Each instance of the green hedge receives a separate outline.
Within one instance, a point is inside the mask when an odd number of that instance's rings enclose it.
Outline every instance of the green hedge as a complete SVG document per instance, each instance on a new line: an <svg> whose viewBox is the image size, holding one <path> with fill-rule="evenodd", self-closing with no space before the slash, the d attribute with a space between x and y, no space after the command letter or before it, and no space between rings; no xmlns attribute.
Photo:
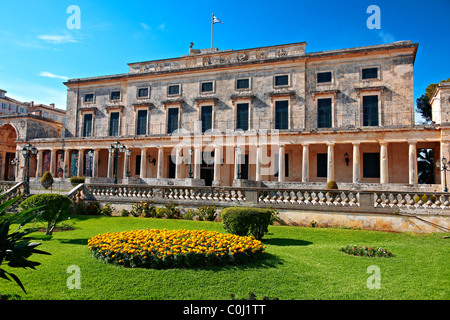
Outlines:
<svg viewBox="0 0 450 320"><path fill-rule="evenodd" d="M247 207L230 207L222 209L221 216L223 222L223 226L226 231L241 236L253 235L256 239L261 240L264 235L268 232L268 226L272 221L272 209L255 208Z"/></svg>

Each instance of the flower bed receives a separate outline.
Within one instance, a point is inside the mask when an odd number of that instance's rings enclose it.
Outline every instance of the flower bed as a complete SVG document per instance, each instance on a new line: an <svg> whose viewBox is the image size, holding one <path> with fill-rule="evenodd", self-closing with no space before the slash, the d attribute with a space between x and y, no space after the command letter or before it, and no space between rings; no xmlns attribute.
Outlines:
<svg viewBox="0 0 450 320"><path fill-rule="evenodd" d="M187 267L219 265L243 263L260 258L264 252L264 247L261 242L252 237L223 234L214 231L182 230L171 231L167 230L148 229L101 234L89 239L88 246L94 256L107 262L122 265L128 267L158 268Z"/></svg>
<svg viewBox="0 0 450 320"><path fill-rule="evenodd" d="M392 257L392 253L384 248L380 247L375 248L374 246L369 247L365 246L363 247L359 247L355 245L348 245L345 247L340 246L340 251L342 251L347 254L352 255L360 256L377 257Z"/></svg>

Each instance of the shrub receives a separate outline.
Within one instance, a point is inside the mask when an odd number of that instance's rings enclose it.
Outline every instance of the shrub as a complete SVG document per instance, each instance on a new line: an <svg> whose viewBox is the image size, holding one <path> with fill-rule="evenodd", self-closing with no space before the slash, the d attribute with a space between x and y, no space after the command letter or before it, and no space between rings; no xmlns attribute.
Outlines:
<svg viewBox="0 0 450 320"><path fill-rule="evenodd" d="M85 182L85 177L81 177L73 176L75 177L70 177L70 180L71 184L80 184Z"/></svg>
<svg viewBox="0 0 450 320"><path fill-rule="evenodd" d="M338 186L335 180L330 180L327 184L327 189L331 190L336 189L338 189Z"/></svg>
<svg viewBox="0 0 450 320"><path fill-rule="evenodd" d="M392 257L392 253L384 248L380 247L375 248L374 246L369 247L365 246L363 247L359 247L355 245L348 245L345 247L340 246L340 251L350 255L362 256L375 257Z"/></svg>
<svg viewBox="0 0 450 320"><path fill-rule="evenodd" d="M76 207L76 214L83 215L99 215L101 211L101 209L99 203L95 201L88 201L84 202L85 201L78 203Z"/></svg>
<svg viewBox="0 0 450 320"><path fill-rule="evenodd" d="M107 203L102 207L101 207L100 211L100 215L107 216L111 216L114 210L114 209L111 204Z"/></svg>
<svg viewBox="0 0 450 320"><path fill-rule="evenodd" d="M132 208L130 212L132 216L137 217L146 217L153 218L157 217L157 211L152 201L150 202L138 202L132 205Z"/></svg>
<svg viewBox="0 0 450 320"><path fill-rule="evenodd" d="M214 221L217 215L216 209L215 205L211 206L205 205L200 206L202 207L198 207L197 212L200 221Z"/></svg>
<svg viewBox="0 0 450 320"><path fill-rule="evenodd" d="M208 266L243 263L260 258L264 252L264 247L260 241L250 237L244 237L228 234L223 234L216 231L192 230L170 230L147 229L139 230L109 233L98 235L88 240L88 245L94 257L101 259L107 262L122 265L126 267L161 268Z"/></svg>
<svg viewBox="0 0 450 320"><path fill-rule="evenodd" d="M57 222L62 220L66 218L69 212L72 201L64 195L56 194L38 194L30 197L23 201L20 205L21 208L25 210L42 206L45 206L40 215L39 218L47 222L46 235L51 235L55 226Z"/></svg>
<svg viewBox="0 0 450 320"><path fill-rule="evenodd" d="M268 232L268 226L271 222L272 218L272 210L270 209L243 207L228 207L221 210L221 216L224 228L226 231L236 235L243 236L251 235L260 241L264 235Z"/></svg>
<svg viewBox="0 0 450 320"><path fill-rule="evenodd" d="M160 208L159 207L159 212L164 218L164 216L169 219L180 219L181 217L181 211L176 205L172 203L169 203L164 205L164 207Z"/></svg>
<svg viewBox="0 0 450 320"><path fill-rule="evenodd" d="M130 212L126 209L125 208L121 210L121 217L128 217L130 214Z"/></svg>
<svg viewBox="0 0 450 320"><path fill-rule="evenodd" d="M52 185L54 181L52 176L50 172L48 171L46 171L43 175L40 181L42 186L46 189L48 189Z"/></svg>
<svg viewBox="0 0 450 320"><path fill-rule="evenodd" d="M187 209L185 213L183 214L181 218L187 220L193 220L194 218L197 214L197 210L193 209Z"/></svg>

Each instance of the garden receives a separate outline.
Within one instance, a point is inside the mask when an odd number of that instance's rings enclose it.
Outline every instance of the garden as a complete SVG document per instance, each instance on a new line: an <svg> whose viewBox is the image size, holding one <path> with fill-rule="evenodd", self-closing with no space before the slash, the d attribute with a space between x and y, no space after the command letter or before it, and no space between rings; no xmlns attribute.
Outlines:
<svg viewBox="0 0 450 320"><path fill-rule="evenodd" d="M329 228L286 226L277 223L276 210L236 207L221 209L209 206L201 206L195 209L182 210L174 204L158 206L150 202L136 203L129 211L123 210L121 216L112 216L113 207L92 202L72 207L70 202L56 195L41 197L31 197L21 203L22 213L12 215L5 212L11 201L5 201L0 207L0 298L11 300L218 300L242 299L249 297L288 300L375 300L384 299L407 300L449 300L450 274L447 266L450 241L445 233L422 234L382 232L339 228ZM372 287L374 265L378 271L378 287Z"/></svg>

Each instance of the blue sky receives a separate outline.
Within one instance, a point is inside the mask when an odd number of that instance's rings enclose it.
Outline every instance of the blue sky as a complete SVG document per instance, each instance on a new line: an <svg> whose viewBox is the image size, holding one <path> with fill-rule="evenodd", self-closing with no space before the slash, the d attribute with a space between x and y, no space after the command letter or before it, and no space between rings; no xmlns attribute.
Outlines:
<svg viewBox="0 0 450 320"><path fill-rule="evenodd" d="M7 90L8 95L19 100L48 104L53 103L64 110L66 101L66 88L62 83L68 78L77 78L128 72L127 63L175 57L187 54L190 42L195 42L195 48L206 48L211 46L211 12L225 23L214 25L214 46L220 49L240 49L303 41L307 42L306 51L311 52L378 44L410 39L419 45L415 66L415 98L423 94L427 85L450 77L450 43L447 29L450 10L450 0L408 1L355 0L343 1L252 1L177 1L114 1L74 0L32 1L2 1L0 13L0 88ZM377 5L381 12L381 29L368 29L366 23L371 14L366 12L369 5ZM77 5L80 9L80 29L69 29L66 24L71 15L66 9L71 5Z"/></svg>

